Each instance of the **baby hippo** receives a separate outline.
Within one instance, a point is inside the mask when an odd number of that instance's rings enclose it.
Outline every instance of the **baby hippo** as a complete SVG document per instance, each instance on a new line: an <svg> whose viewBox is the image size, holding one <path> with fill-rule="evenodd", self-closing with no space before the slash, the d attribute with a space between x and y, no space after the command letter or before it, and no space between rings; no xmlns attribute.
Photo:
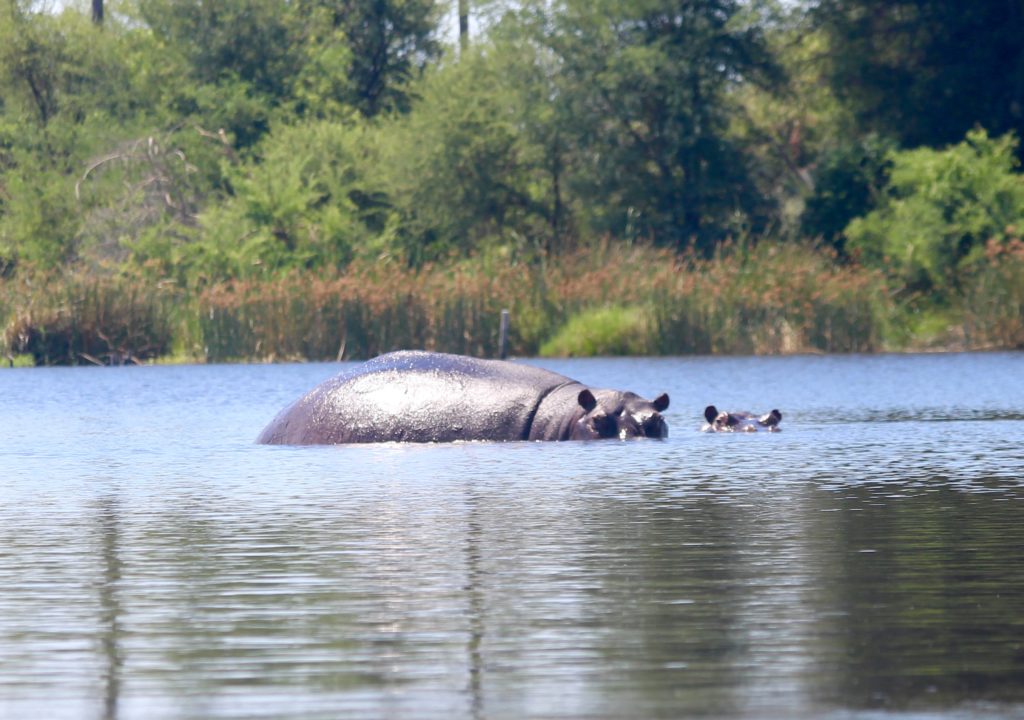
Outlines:
<svg viewBox="0 0 1024 720"><path fill-rule="evenodd" d="M756 416L748 412L738 412L732 413L718 410L714 405L708 405L704 412L706 422L701 429L705 432L753 432L763 429L769 432L776 432L780 430L778 425L782 418L780 411L775 409L764 415Z"/></svg>

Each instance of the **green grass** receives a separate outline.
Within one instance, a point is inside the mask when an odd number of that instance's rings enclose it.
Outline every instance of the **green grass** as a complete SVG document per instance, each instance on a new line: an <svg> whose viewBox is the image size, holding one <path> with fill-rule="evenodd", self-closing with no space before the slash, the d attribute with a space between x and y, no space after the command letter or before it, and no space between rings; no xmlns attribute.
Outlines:
<svg viewBox="0 0 1024 720"><path fill-rule="evenodd" d="M15 354L17 355L6 356L2 358L2 363L0 363L0 368L14 368L35 367L35 360L31 354Z"/></svg>
<svg viewBox="0 0 1024 720"><path fill-rule="evenodd" d="M587 309L573 316L548 340L541 345L539 353L543 357L644 355L652 353L650 313L641 306L612 306Z"/></svg>

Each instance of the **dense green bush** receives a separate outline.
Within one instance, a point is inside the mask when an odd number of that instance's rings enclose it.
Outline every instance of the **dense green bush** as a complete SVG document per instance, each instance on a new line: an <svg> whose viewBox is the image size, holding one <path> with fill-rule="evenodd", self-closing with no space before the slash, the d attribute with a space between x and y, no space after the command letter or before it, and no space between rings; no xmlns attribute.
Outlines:
<svg viewBox="0 0 1024 720"><path fill-rule="evenodd" d="M879 207L862 218L854 219L846 229L850 250L860 252L864 262L886 268L911 292L925 293L933 302L945 303L962 291L965 271L982 255L987 240L1006 237L1007 228L1024 226L1024 178L1015 172L1017 139L1011 135L991 139L983 130L974 130L963 142L943 150L921 149L892 152L888 186Z"/></svg>
<svg viewBox="0 0 1024 720"><path fill-rule="evenodd" d="M651 344L650 311L642 307L609 306L588 309L572 317L559 329L555 335L540 346L539 352L540 356L622 356L651 354L654 349Z"/></svg>
<svg viewBox="0 0 1024 720"><path fill-rule="evenodd" d="M258 157L229 168L225 177L233 189L232 195L200 216L199 241L185 248L181 260L212 278L242 277L309 268L341 267L388 228L388 207L369 170L373 161L368 155L367 128L355 117L349 124L326 121L313 121L275 128L260 144Z"/></svg>

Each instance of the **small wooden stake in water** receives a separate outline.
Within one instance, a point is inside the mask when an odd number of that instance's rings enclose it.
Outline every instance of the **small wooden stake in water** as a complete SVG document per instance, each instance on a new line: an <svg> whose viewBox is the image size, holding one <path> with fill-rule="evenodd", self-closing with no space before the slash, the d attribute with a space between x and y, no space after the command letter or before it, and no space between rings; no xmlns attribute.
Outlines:
<svg viewBox="0 0 1024 720"><path fill-rule="evenodd" d="M501 310L499 333L499 358L504 360L507 356L508 344L509 311L506 309Z"/></svg>

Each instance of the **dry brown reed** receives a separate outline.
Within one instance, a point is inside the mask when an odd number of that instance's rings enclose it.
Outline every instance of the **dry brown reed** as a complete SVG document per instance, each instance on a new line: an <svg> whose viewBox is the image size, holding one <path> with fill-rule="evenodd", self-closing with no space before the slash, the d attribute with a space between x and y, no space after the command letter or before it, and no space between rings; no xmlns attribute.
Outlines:
<svg viewBox="0 0 1024 720"><path fill-rule="evenodd" d="M417 271L393 266L354 265L344 274L326 277L292 276L273 282L234 282L208 289L199 297L201 333L209 360L248 358L363 358L393 349L414 347L484 356L496 355L500 309L509 308L513 318L510 348L514 354L535 354L543 341L575 314L594 307L641 305L650 310L652 338L643 345L665 354L704 353L864 352L879 348L882 328L878 315L885 288L881 276L858 268L841 268L825 253L800 245L739 245L727 248L709 261L648 247L602 244L535 265L486 266L475 260L447 268L429 267Z"/></svg>
<svg viewBox="0 0 1024 720"><path fill-rule="evenodd" d="M531 269L524 266L508 266L488 274L471 265L448 269L429 267L417 271L395 266L353 265L342 275L314 277L296 274L271 282L233 282L209 288L198 296L199 324L207 358L214 361L245 358L278 359L323 359L364 358L398 348L420 348L487 356L495 354L500 313L503 306L526 315L534 289ZM514 352L522 352L529 343L521 332L513 334L511 345Z"/></svg>
<svg viewBox="0 0 1024 720"><path fill-rule="evenodd" d="M773 354L801 352L855 352L880 349L885 319L886 286L882 274L855 267L839 265L830 253L801 244L726 245L713 259L682 258L673 286L669 287L655 310L662 353Z"/></svg>
<svg viewBox="0 0 1024 720"><path fill-rule="evenodd" d="M413 269L394 263L357 262L339 273L297 274L272 279L224 282L188 293L142 277L75 275L0 280L0 326L5 354L29 353L38 364L141 361L173 352L206 361L365 358L398 348L419 348L487 357L497 355L500 311L507 307L513 316L508 346L513 355L532 355L571 318L585 312L598 323L603 316L589 311L605 307L640 308L648 336L635 344L658 354L748 354L870 351L883 349L885 329L895 315L882 273L840 264L830 253L804 244L741 243L725 246L710 260L653 248L604 242L574 253L529 264L479 260ZM966 294L967 331L975 346L1021 347L1024 343L1024 243L1016 239L992 245Z"/></svg>
<svg viewBox="0 0 1024 720"><path fill-rule="evenodd" d="M984 259L979 261L965 289L964 318L964 332L968 346L975 347L1014 349L1024 348L1024 242L1014 228L1008 228L1005 238L992 238L985 247Z"/></svg>
<svg viewBox="0 0 1024 720"><path fill-rule="evenodd" d="M31 355L36 365L119 364L146 361L168 354L175 329L176 292L167 287L124 276L92 277L77 273L25 276L5 281L0 292L0 318L3 322L0 343L6 356Z"/></svg>

